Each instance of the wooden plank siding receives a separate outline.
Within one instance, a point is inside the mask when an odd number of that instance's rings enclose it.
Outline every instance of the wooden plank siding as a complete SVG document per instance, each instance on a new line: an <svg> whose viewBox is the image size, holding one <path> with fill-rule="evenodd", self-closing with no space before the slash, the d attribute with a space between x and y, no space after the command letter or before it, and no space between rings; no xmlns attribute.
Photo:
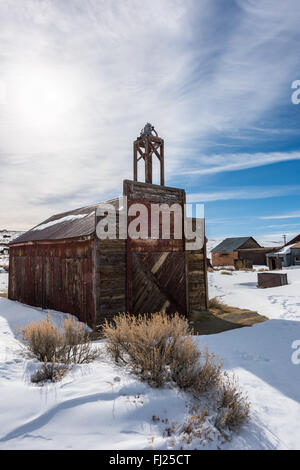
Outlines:
<svg viewBox="0 0 300 470"><path fill-rule="evenodd" d="M96 325L101 324L105 318L110 319L117 313L122 312L126 312L126 240L103 240L95 239L95 249L96 253L95 270L95 291L96 313Z"/></svg>
<svg viewBox="0 0 300 470"><path fill-rule="evenodd" d="M187 285L188 295L189 317L195 312L203 311L207 311L208 307L207 283L206 260L206 251L205 246L200 250L189 251L186 253L187 259Z"/></svg>
<svg viewBox="0 0 300 470"><path fill-rule="evenodd" d="M136 315L142 313L160 312L173 313L178 312L184 315L187 315L186 293L185 253L172 252L146 253L134 252L132 255L132 275L130 280L132 283L132 313Z"/></svg>
<svg viewBox="0 0 300 470"><path fill-rule="evenodd" d="M82 321L92 326L94 325L95 311L92 284L92 241L75 241L67 243L53 243L46 244L37 242L16 246L11 246L10 255L9 298L34 306L74 314Z"/></svg>

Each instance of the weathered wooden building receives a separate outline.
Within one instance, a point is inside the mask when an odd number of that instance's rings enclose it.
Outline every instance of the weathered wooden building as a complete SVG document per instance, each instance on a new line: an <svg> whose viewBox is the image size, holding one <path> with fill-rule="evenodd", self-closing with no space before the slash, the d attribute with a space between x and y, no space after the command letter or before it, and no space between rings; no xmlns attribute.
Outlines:
<svg viewBox="0 0 300 470"><path fill-rule="evenodd" d="M250 257L250 250L262 248L256 241L253 237L234 237L232 238L225 238L222 242L212 249L211 253L212 255L212 266L234 266L236 260L240 259L239 250L248 249L248 254Z"/></svg>
<svg viewBox="0 0 300 470"><path fill-rule="evenodd" d="M276 251L277 247L262 247L258 248L245 248L239 249L237 250L238 260L240 261L244 261L249 262L253 265L266 265L267 263L267 254L268 254L273 251Z"/></svg>
<svg viewBox="0 0 300 470"><path fill-rule="evenodd" d="M261 247L253 237L235 237L233 238L227 238L224 240L212 250L212 266L233 266L238 269L243 268L249 268L255 265L267 265L267 254L277 249L276 248L268 247Z"/></svg>
<svg viewBox="0 0 300 470"><path fill-rule="evenodd" d="M34 306L71 313L93 328L106 318L110 318L119 312L129 312L133 314L163 311L170 313L176 312L188 316L193 313L207 310L206 243L197 250L188 250L184 235L180 240L172 236L167 240L160 229L158 238L153 238L150 232L146 238L134 239L129 237L113 239L98 239L97 232L99 203L59 214L51 217L13 241L10 245L9 298ZM139 137L134 143L134 180L124 180L123 185L123 195L127 197L128 212L132 204L139 203L149 207L153 204L165 204L170 207L175 203L182 207L182 217L181 222L184 230L185 217L185 190L164 186L164 141L155 134L152 126L146 126ZM160 163L161 175L160 185L152 184L152 157L157 157ZM145 182L139 182L137 171L139 159L145 162ZM118 225L122 209L118 198L107 202L116 208ZM133 217L128 217L126 224L130 223ZM205 241L204 224L202 236Z"/></svg>
<svg viewBox="0 0 300 470"><path fill-rule="evenodd" d="M300 266L300 242L294 243L289 242L285 246L280 249L268 254L267 257L267 263L270 270L278 269L282 269L283 267L296 266Z"/></svg>

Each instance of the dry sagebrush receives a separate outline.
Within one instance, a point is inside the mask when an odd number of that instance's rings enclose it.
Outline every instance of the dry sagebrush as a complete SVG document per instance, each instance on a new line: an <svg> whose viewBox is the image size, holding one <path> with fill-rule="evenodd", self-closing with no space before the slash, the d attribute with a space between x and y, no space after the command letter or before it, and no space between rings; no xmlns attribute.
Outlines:
<svg viewBox="0 0 300 470"><path fill-rule="evenodd" d="M51 318L49 314L47 318L39 320L38 322L29 322L28 326L22 328L23 338L26 342L29 350L42 362L50 362L68 364L82 364L91 362L99 356L99 350L93 347L89 335L87 335L84 325L80 323L74 318L65 318L62 329L59 329L55 324L51 322Z"/></svg>
<svg viewBox="0 0 300 470"><path fill-rule="evenodd" d="M214 403L217 410L215 425L221 434L227 431L236 431L248 418L250 406L246 398L239 389L235 378L222 372L222 362L213 354L206 349L202 353L198 348L190 330L187 319L182 317L177 314L170 316L163 313L155 313L149 315L131 316L127 314L120 314L116 316L113 322L106 322L103 328L103 333L106 340L106 350L109 355L117 364L125 366L142 380L146 381L152 386L158 387L168 383L174 383L180 388L192 394L197 400L205 396ZM208 429L204 423L204 418L207 414L202 411L192 413L192 419L186 423L186 427L181 432L195 437L204 436L208 439ZM213 303L219 305L219 301L214 298ZM188 434L187 429L193 430Z"/></svg>
<svg viewBox="0 0 300 470"><path fill-rule="evenodd" d="M169 368L174 358L184 354L185 345L188 351L191 347L192 336L190 332L188 322L177 314L171 317L160 313L155 313L150 315L140 315L137 317L126 314L118 314L112 323L106 321L103 328L103 334L107 338L106 349L109 355L118 363L128 366L132 373L147 381L153 385L160 386L166 381L170 381L170 373Z"/></svg>
<svg viewBox="0 0 300 470"><path fill-rule="evenodd" d="M221 363L206 350L204 356L199 350L194 341L187 319L176 314L172 316L162 313L155 313L150 315L131 316L127 314L119 314L112 323L106 322L103 329L103 333L107 340L106 349L109 355L114 359L116 363L128 366L130 371L153 386L160 386L165 383L173 381L181 388L192 390L196 395L201 393L218 382L221 371Z"/></svg>
<svg viewBox="0 0 300 470"><path fill-rule="evenodd" d="M218 411L215 422L215 425L220 432L223 432L227 430L237 432L246 421L248 420L250 412L250 403L248 399L240 389L238 382L235 376L224 373L218 388Z"/></svg>
<svg viewBox="0 0 300 470"><path fill-rule="evenodd" d="M43 363L39 369L31 376L31 382L39 384L49 381L53 383L61 380L68 371L69 369L68 365L64 364L58 364L54 362L48 363Z"/></svg>

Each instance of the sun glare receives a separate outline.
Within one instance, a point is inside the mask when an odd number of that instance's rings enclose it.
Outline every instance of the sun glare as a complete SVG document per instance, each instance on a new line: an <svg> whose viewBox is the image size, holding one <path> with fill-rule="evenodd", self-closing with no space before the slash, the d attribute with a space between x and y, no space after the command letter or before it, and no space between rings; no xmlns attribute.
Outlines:
<svg viewBox="0 0 300 470"><path fill-rule="evenodd" d="M53 67L41 66L27 66L29 67L16 68L13 74L11 84L12 96L12 100L14 111L14 117L23 129L34 130L41 132L52 131L59 128L67 117L72 111L78 100L78 91L74 85L74 78L68 71Z"/></svg>

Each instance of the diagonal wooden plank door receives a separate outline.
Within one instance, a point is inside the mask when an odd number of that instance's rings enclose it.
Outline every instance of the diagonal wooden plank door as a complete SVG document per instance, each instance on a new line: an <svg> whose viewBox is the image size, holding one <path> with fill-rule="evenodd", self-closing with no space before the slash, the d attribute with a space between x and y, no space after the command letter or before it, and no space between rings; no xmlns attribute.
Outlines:
<svg viewBox="0 0 300 470"><path fill-rule="evenodd" d="M171 314L177 312L186 315L187 310L186 305L186 291L185 252L153 252L149 253L139 252L130 252L131 261L128 266L129 270L127 279L129 283L128 290L130 294L129 303L129 309L133 314L159 312L164 311Z"/></svg>

